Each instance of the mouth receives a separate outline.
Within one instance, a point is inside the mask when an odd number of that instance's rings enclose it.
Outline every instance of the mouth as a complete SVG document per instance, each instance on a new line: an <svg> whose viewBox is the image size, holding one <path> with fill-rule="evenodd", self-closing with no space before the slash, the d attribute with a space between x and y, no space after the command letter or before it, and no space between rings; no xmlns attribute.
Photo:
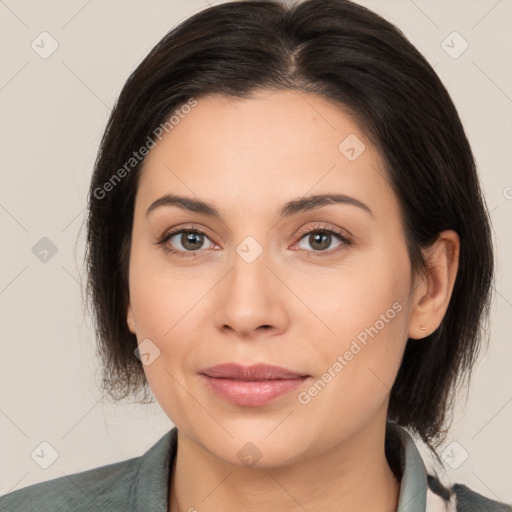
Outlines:
<svg viewBox="0 0 512 512"><path fill-rule="evenodd" d="M294 390L312 376L273 365L263 364L245 366L234 363L226 363L202 370L199 373L210 389L218 396L237 405L253 407L265 405Z"/></svg>
<svg viewBox="0 0 512 512"><path fill-rule="evenodd" d="M209 377L227 379L231 379L251 381L264 380L289 379L308 377L309 375L294 371L278 366L267 364L258 364L246 366L235 363L224 363L200 371L199 373Z"/></svg>

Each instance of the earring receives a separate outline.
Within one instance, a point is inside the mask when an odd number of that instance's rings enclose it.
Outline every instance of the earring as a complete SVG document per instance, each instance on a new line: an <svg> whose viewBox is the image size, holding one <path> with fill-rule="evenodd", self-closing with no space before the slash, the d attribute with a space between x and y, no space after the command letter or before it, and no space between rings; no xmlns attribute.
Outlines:
<svg viewBox="0 0 512 512"><path fill-rule="evenodd" d="M424 326L420 326L420 328L422 331L426 331L426 328Z"/></svg>

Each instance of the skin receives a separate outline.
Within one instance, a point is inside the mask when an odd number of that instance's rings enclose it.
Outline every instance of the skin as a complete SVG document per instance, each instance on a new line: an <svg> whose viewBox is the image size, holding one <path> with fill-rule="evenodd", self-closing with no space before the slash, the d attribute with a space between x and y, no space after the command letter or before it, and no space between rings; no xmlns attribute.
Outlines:
<svg viewBox="0 0 512 512"><path fill-rule="evenodd" d="M259 91L253 98L240 100L217 95L206 96L152 149L146 158L136 197L129 271L130 302L126 321L140 343L148 337L161 352L144 370L156 399L178 429L178 450L171 482L169 510L174 511L359 511L396 511L400 486L390 469L384 454L385 424L390 391L408 338L421 339L437 328L446 312L458 267L459 239L454 231L443 231L429 255L429 271L426 277L412 274L397 200L387 181L380 155L354 121L331 102L319 96L288 91ZM244 365L266 362L312 376L297 389L262 407L237 406L220 398L207 387L197 371L232 360ZM358 334L371 326L397 302L401 309L307 404L298 402L298 393L306 391L348 350ZM332 204L279 219L276 213L286 201L320 193L346 194L366 204L372 213L351 204ZM212 203L222 219L172 206L160 206L145 214L154 201L169 192ZM352 133L367 147L356 160L350 162L337 146ZM206 233L191 247L179 233L163 244L156 243L173 228L192 228ZM250 235L264 251L250 264L235 250ZM351 236L350 246L333 235L323 242L299 231L320 227ZM250 468L236 454L250 441L262 457ZM185 257L165 251L166 246L185 253Z"/></svg>

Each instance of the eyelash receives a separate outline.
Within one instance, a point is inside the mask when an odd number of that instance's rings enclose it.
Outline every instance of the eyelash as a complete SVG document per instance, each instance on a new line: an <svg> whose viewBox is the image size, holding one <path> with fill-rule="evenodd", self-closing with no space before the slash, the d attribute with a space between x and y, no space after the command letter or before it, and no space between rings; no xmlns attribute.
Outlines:
<svg viewBox="0 0 512 512"><path fill-rule="evenodd" d="M312 250L308 251L308 257L312 255L321 257L331 255L342 247L345 246L350 246L352 242L351 238L339 231L331 227L327 227L322 225L317 225L312 228L302 231L298 234L299 240L295 243L299 242L308 235L320 233L334 235L338 240L342 242L342 245L330 250L316 251ZM203 235L215 243L215 241L210 239L206 233L192 225L179 228L165 234L157 243L157 245L162 245L167 252L175 254L182 257L195 257L202 249L195 251L184 251L175 249L166 244L174 235L186 232Z"/></svg>

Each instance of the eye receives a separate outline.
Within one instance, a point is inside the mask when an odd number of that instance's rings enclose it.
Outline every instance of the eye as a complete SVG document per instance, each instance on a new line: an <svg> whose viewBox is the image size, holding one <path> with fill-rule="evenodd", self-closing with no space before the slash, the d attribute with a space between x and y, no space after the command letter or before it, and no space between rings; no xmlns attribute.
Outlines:
<svg viewBox="0 0 512 512"><path fill-rule="evenodd" d="M301 249L308 251L308 255L319 256L330 255L335 252L341 247L351 245L351 239L338 230L318 225L311 229L302 231L299 235L301 238L296 244ZM216 245L204 232L199 229L190 227L187 228L181 227L165 234L157 243L164 246L165 250L180 256L197 256L196 252L205 249L213 249ZM338 244L332 247L333 242L338 242Z"/></svg>
<svg viewBox="0 0 512 512"><path fill-rule="evenodd" d="M309 251L309 254L317 256L329 255L336 251L340 246L348 246L351 244L351 240L340 232L331 228L326 228L321 226L317 226L314 228L300 233L301 237L298 243L299 248ZM339 243L333 247L332 243L337 241Z"/></svg>
<svg viewBox="0 0 512 512"><path fill-rule="evenodd" d="M159 241L156 243L164 245L165 249L169 251L180 255L187 256L187 255L194 256L196 251L203 249L213 248L214 244L205 233L197 229L191 229L182 228L169 232ZM205 241L209 241L210 245L204 248Z"/></svg>

